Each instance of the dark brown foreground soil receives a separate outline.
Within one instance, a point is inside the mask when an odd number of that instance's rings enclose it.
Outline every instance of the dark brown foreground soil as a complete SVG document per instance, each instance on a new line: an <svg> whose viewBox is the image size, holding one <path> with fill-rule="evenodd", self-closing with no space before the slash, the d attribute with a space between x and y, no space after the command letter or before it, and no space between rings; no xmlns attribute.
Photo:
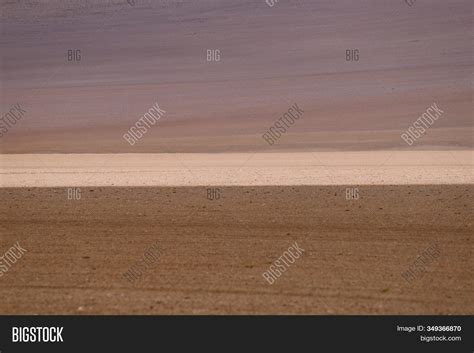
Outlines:
<svg viewBox="0 0 474 353"><path fill-rule="evenodd" d="M80 200L68 200L67 188L0 188L0 256L17 242L28 251L0 277L0 314L305 314L474 314L472 200L474 185L440 186L359 186L359 200L346 200L346 186L220 187L220 199L209 201L205 187L151 188L104 188L82 187ZM296 241L306 251L270 286L261 274ZM131 267L142 260L145 252L156 243L160 250L159 260L148 266L138 280L131 282L122 275ZM401 275L413 265L419 255L424 258L426 271L420 273L409 283ZM431 245L439 248L439 255L427 259L424 255Z"/></svg>

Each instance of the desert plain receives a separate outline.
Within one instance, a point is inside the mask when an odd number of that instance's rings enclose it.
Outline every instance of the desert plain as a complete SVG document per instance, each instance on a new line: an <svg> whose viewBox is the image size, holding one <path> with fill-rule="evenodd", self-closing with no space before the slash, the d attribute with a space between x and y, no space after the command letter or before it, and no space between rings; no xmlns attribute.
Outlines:
<svg viewBox="0 0 474 353"><path fill-rule="evenodd" d="M0 311L4 313L74 314L468 314L474 310L470 300L473 295L472 229L473 213L472 153L468 151L434 152L395 152L378 152L293 154L151 155L37 155L2 155L0 223L2 249L18 241L27 252L2 278ZM295 241L305 251L272 285L262 275ZM139 271L140 275L132 281L124 274L144 257L149 247L159 247L159 258ZM407 278L405 274L421 256L424 269ZM425 252L434 246L437 250L436 256L426 257Z"/></svg>
<svg viewBox="0 0 474 353"><path fill-rule="evenodd" d="M472 0L419 0L410 6L403 0L281 0L270 6L264 0L135 1L133 6L127 1L26 0L1 2L0 103L1 119L19 104L22 117L0 134L0 257L17 243L26 250L18 260L0 269L0 314L474 314L473 214L472 25ZM122 137L157 103L164 112L162 118L131 145ZM263 275L296 242L305 252L270 284ZM444 112L409 145L401 137L435 103ZM262 137L296 103L304 113L276 140L270 144ZM126 274L151 252L159 251L133 281Z"/></svg>

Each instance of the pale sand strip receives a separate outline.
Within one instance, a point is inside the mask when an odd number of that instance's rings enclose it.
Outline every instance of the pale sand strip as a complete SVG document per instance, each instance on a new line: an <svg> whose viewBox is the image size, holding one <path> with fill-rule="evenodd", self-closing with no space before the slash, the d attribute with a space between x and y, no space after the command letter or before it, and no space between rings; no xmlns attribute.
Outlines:
<svg viewBox="0 0 474 353"><path fill-rule="evenodd" d="M473 172L473 161L474 151L405 151L282 153L188 154L44 154L0 155L0 187L49 187L72 186L154 186L259 185L372 185L395 184L470 184L474 183Z"/></svg>

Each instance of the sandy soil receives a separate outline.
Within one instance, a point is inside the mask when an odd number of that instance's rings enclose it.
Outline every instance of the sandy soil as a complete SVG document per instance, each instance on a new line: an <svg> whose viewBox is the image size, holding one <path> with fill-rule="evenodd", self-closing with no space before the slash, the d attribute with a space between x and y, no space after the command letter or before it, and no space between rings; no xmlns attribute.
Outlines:
<svg viewBox="0 0 474 353"><path fill-rule="evenodd" d="M262 0L137 1L133 8L124 0L77 1L55 0L33 1L1 1L2 31L0 35L1 55L1 116L14 104L20 103L28 113L0 141L0 152L5 153L46 153L207 152L277 150L351 149L358 150L408 148L399 137L434 101L445 113L415 146L472 149L472 53L471 49L472 5L470 0L441 0L419 1L409 8L404 1L382 0L284 0L271 8ZM269 147L260 137L295 101L305 111L304 115L278 144ZM129 146L121 136L157 101L167 113L136 146ZM346 49L359 49L361 58L356 62L346 61ZM207 62L207 49L220 49L220 62ZM67 50L81 50L81 61L67 62Z"/></svg>
<svg viewBox="0 0 474 353"><path fill-rule="evenodd" d="M0 138L0 256L17 241L29 251L0 278L0 313L28 314L161 313L473 314L472 211L473 174L472 67L472 0L432 0L408 6L401 0L284 0L270 8L263 0L137 1L133 8L124 0L23 0L0 2L0 117L18 103L27 113ZM307 252L272 285L266 283L261 274L296 240ZM434 101L445 113L410 147L400 137ZM132 147L121 136L156 103L167 113ZM275 144L269 146L261 137L295 102L305 113ZM155 243L162 249L160 259L134 284L121 276ZM432 244L438 245L441 254L410 284L400 276ZM346 185L359 188L360 200L346 200ZM346 49L359 49L359 61L346 61ZM220 50L221 61L207 61L207 50ZM81 50L81 61L68 61L68 50ZM219 200L207 199L209 185L219 189ZM81 199L71 201L69 188L79 188Z"/></svg>
<svg viewBox="0 0 474 353"><path fill-rule="evenodd" d="M373 152L329 152L202 154L92 154L18 155L0 155L0 187L85 186L186 186L227 185L341 185L346 184L363 185L410 184L474 184L474 151L375 151Z"/></svg>
<svg viewBox="0 0 474 353"><path fill-rule="evenodd" d="M219 200L208 200L206 188L81 188L81 200L68 200L66 188L40 188L0 189L0 249L4 252L17 241L28 251L0 280L0 313L84 314L97 313L130 313L153 314L176 313L202 313L401 314L474 314L472 214L474 186L470 185L445 186L363 186L359 188L360 199L347 201L344 186L256 187L221 187ZM266 283L261 274L295 241L306 251L272 286ZM121 276L131 266L141 259L145 250L157 243L162 255L134 284ZM427 265L427 271L408 284L401 276L430 244L437 244L441 255Z"/></svg>

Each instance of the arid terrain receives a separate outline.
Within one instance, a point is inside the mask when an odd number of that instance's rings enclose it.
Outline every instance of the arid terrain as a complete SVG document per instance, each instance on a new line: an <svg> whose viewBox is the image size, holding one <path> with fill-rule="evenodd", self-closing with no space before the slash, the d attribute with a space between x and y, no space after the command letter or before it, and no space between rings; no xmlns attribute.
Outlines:
<svg viewBox="0 0 474 353"><path fill-rule="evenodd" d="M242 0L1 0L0 5L0 257L17 242L28 251L9 268L0 262L0 314L474 314L473 232L474 150L472 107L472 0L419 0L409 5L405 0L280 0L270 7L266 1ZM295 241L306 251L271 285L262 275ZM134 282L123 276L152 250L159 249L159 258ZM410 282L402 276L434 247L439 251Z"/></svg>
<svg viewBox="0 0 474 353"><path fill-rule="evenodd" d="M17 241L28 251L0 280L0 312L6 314L101 314L105 313L142 314L221 314L225 313L298 314L470 314L474 313L472 214L474 186L470 185L416 186L359 186L359 200L346 200L346 186L221 187L218 200L208 200L206 188L105 188L91 187L81 188L81 200L68 200L66 188L0 188L0 247L4 250ZM261 275L296 240L305 253L270 286ZM154 244L159 244L160 258L133 284L122 276ZM401 276L424 250L434 244L439 248L440 256L426 264L426 271L409 283Z"/></svg>
<svg viewBox="0 0 474 353"><path fill-rule="evenodd" d="M445 151L371 151L349 152L303 152L281 153L200 153L144 154L41 154L0 155L0 187L60 187L99 186L217 186L334 185L371 185L474 184L474 152L470 150Z"/></svg>
<svg viewBox="0 0 474 353"><path fill-rule="evenodd" d="M472 149L472 8L471 0L432 0L409 7L403 0L284 0L270 8L264 1L244 0L139 0L133 8L124 0L41 0L1 1L1 113L7 112L11 105L20 103L26 111L24 118L0 140L0 153L122 153L284 151L404 149ZM411 147L407 146L400 136L434 101L446 113ZM121 136L156 102L167 113L135 146L130 146ZM305 114L276 144L269 146L260 136L296 101ZM219 61L207 61L207 50L219 50ZM347 61L346 50L359 50L358 61ZM80 60L68 61L68 50L80 50Z"/></svg>

